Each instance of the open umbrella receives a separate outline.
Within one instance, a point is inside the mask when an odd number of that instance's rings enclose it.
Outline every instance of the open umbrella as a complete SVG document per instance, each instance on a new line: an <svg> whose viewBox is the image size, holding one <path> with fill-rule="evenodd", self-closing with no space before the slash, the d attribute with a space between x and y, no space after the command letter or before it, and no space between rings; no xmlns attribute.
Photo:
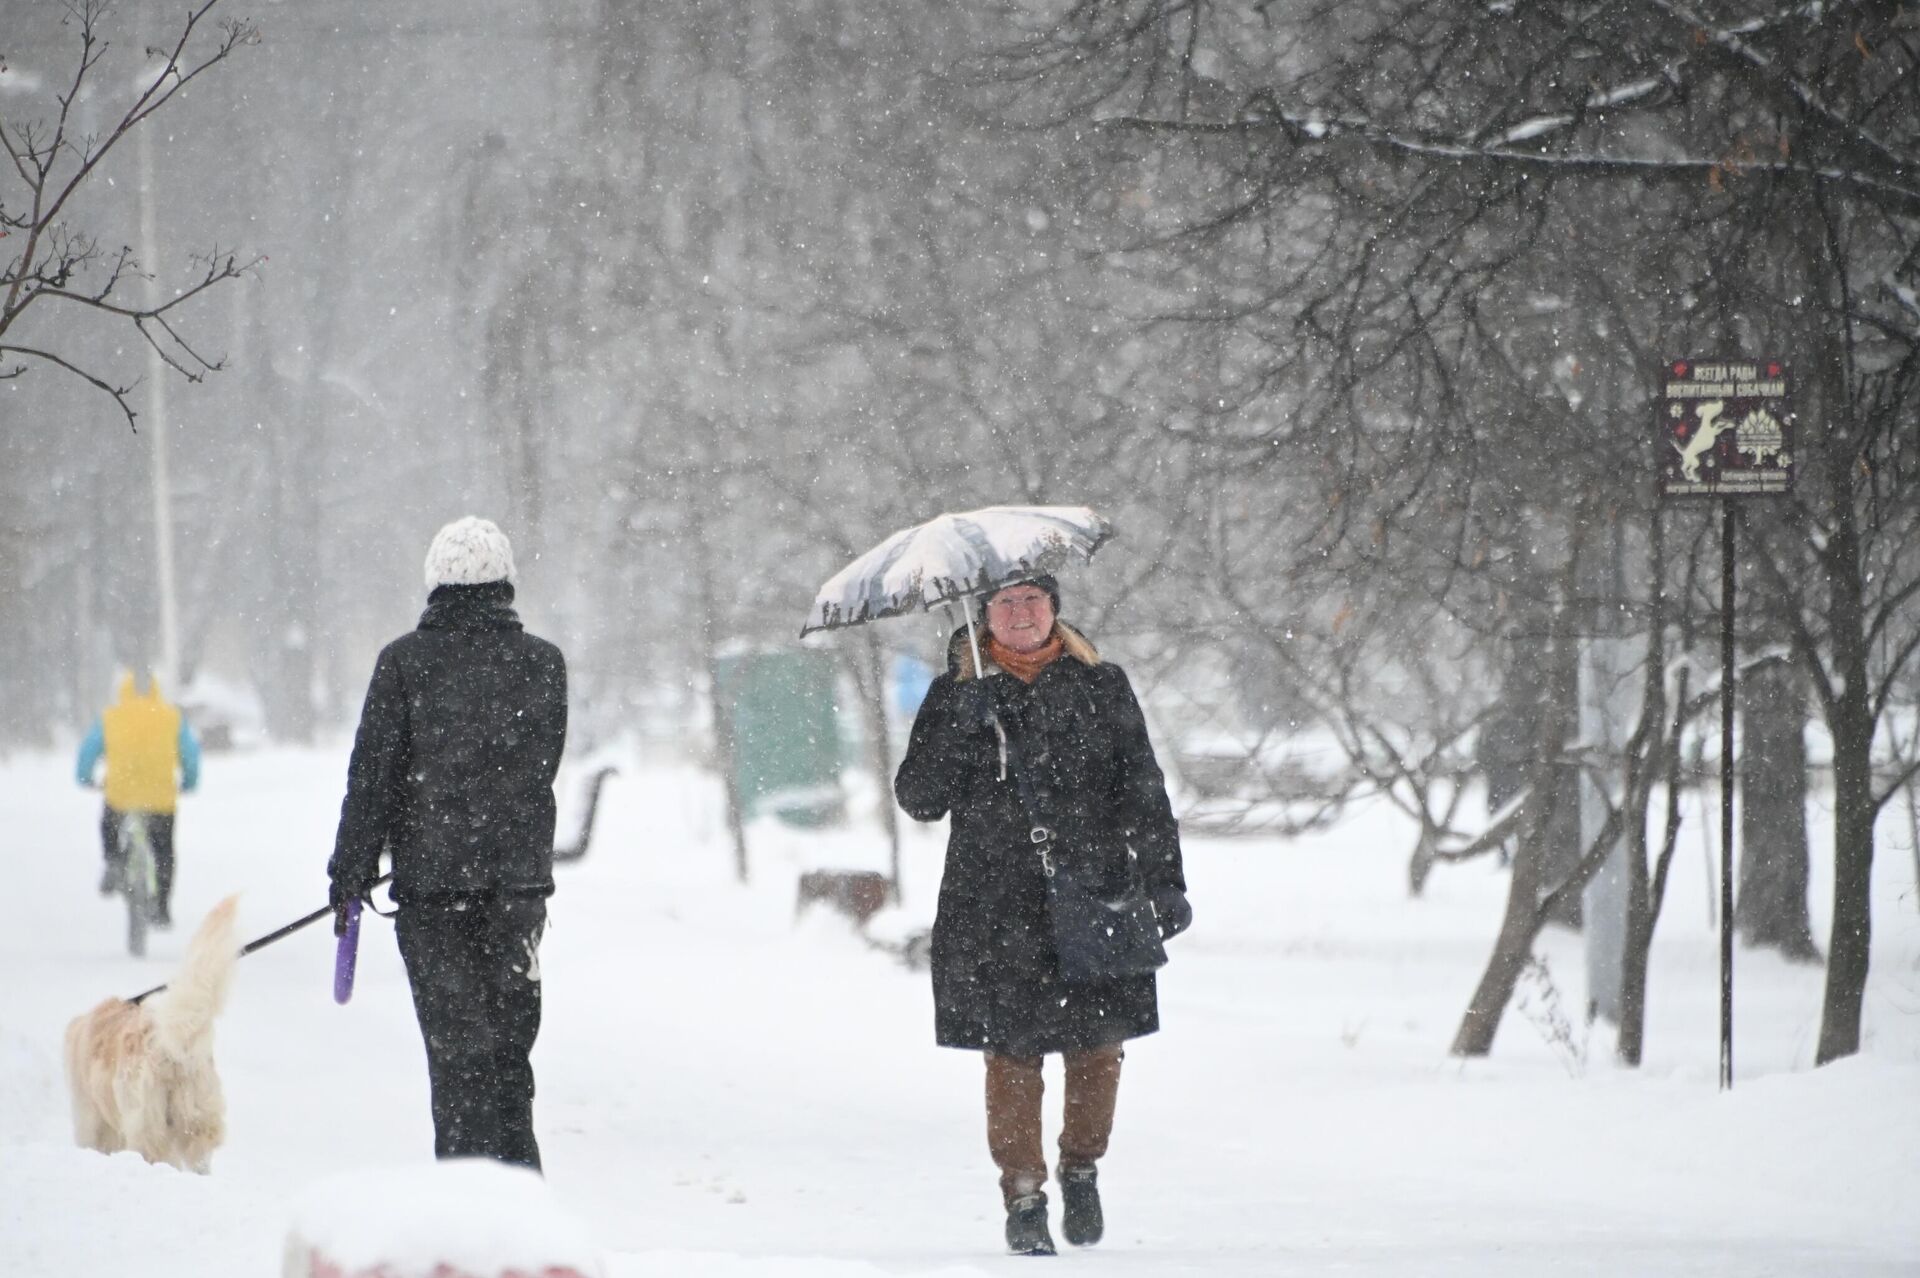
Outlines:
<svg viewBox="0 0 1920 1278"><path fill-rule="evenodd" d="M1052 572L1074 559L1087 559L1114 534L1111 523L1088 507L997 506L961 513L945 513L916 526L895 533L839 571L820 588L801 634L844 627L930 608L989 590L1029 575ZM971 610L966 610L969 636L979 668L978 647Z"/></svg>

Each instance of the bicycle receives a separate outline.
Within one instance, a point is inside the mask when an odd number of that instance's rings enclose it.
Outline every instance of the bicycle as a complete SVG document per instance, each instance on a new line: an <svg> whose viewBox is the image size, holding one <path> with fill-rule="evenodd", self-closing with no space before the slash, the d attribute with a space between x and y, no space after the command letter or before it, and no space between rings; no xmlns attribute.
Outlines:
<svg viewBox="0 0 1920 1278"><path fill-rule="evenodd" d="M143 811L129 811L122 814L118 834L119 872L119 891L127 901L128 915L127 943L130 956L145 957L148 932L156 920L159 896L157 864L148 823L149 814Z"/></svg>
<svg viewBox="0 0 1920 1278"><path fill-rule="evenodd" d="M128 912L127 946L131 957L145 957L148 933L158 920L160 897L157 862L149 821L152 814L141 809L119 812L115 835L116 859L110 870L113 892L126 900ZM89 789L99 789L99 785L88 785Z"/></svg>

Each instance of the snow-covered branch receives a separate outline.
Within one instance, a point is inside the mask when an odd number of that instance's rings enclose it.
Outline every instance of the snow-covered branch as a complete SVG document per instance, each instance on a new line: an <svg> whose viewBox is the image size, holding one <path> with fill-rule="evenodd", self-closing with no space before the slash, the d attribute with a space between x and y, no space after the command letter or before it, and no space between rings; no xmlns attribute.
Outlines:
<svg viewBox="0 0 1920 1278"><path fill-rule="evenodd" d="M1830 165L1808 164L1787 157L1730 161L1723 157L1623 155L1594 151L1519 150L1505 139L1482 144L1388 127L1360 117L1334 117L1312 112L1268 117L1257 121L1199 123L1123 116L1102 120L1097 127L1118 131L1194 135L1281 136L1301 149L1350 139L1378 152L1457 164L1511 169L1572 177L1627 177L1642 181L1709 180L1730 170L1791 181L1818 183L1841 189L1907 214L1920 215L1920 183L1878 177ZM1516 127L1513 132L1535 140L1571 121L1571 117L1543 117Z"/></svg>

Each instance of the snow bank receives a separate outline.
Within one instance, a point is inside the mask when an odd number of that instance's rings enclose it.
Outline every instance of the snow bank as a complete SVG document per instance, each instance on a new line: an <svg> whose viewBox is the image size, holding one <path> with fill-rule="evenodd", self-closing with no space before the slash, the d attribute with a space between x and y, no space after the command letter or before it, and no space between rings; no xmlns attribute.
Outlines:
<svg viewBox="0 0 1920 1278"><path fill-rule="evenodd" d="M584 1223L562 1208L539 1174L484 1159L462 1159L417 1166L351 1172L330 1177L313 1185L295 1204L286 1243L284 1272L287 1278L492 1278L509 1274L523 1278L602 1278L604 1270Z"/></svg>
<svg viewBox="0 0 1920 1278"><path fill-rule="evenodd" d="M108 1156L37 1140L0 1149L0 1272L11 1278L201 1278L211 1275L270 1274L274 1251L255 1223L280 1217L282 1206L242 1181L185 1173L164 1165L150 1165L131 1151ZM57 1115L64 1125L64 1098Z"/></svg>

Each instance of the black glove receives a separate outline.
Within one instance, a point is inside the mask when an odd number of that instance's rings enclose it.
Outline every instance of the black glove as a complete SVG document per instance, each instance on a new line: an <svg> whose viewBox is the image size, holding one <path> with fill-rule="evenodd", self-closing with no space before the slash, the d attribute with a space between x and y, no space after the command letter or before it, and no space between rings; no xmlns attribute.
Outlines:
<svg viewBox="0 0 1920 1278"><path fill-rule="evenodd" d="M987 731L991 729L997 706L993 690L988 679L976 677L957 684L954 691L953 708L956 725L964 732Z"/></svg>
<svg viewBox="0 0 1920 1278"><path fill-rule="evenodd" d="M1192 908L1184 892L1175 887L1167 886L1154 891L1151 898L1160 934L1163 940L1176 936L1190 927L1193 917Z"/></svg>
<svg viewBox="0 0 1920 1278"><path fill-rule="evenodd" d="M334 914L333 932L336 937L343 936L347 930L350 904L355 901L365 901L371 889L367 887L351 888L336 880L330 884L329 902Z"/></svg>

